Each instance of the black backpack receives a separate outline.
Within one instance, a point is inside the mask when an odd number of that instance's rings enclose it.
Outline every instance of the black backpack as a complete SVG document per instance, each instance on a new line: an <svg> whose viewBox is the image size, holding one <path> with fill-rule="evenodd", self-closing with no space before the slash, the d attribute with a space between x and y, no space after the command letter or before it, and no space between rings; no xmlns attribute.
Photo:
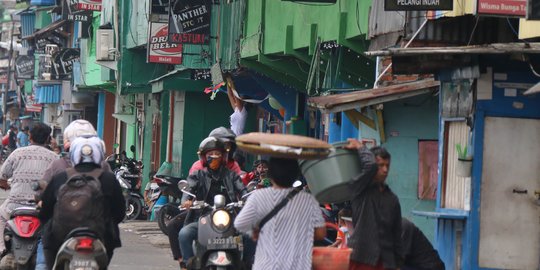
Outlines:
<svg viewBox="0 0 540 270"><path fill-rule="evenodd" d="M67 180L59 189L57 195L57 201L55 205L52 223L52 231L55 239L63 243L65 237L74 229L81 227L86 227L96 233L100 239L104 239L105 228L104 205L104 197L99 179L103 171L100 167L89 172L78 172L72 168L66 169L67 176Z"/></svg>

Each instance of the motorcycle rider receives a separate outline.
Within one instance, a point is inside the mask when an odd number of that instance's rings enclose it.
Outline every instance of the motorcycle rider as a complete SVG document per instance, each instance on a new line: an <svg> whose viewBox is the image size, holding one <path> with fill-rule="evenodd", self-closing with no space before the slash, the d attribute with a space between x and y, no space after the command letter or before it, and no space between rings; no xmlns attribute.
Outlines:
<svg viewBox="0 0 540 270"><path fill-rule="evenodd" d="M112 257L114 248L121 246L118 224L124 219L125 213L125 200L120 186L113 173L103 170L99 178L101 185L101 190L105 201L103 210L106 230L103 241L108 255L109 263ZM51 220L53 216L56 202L56 197L60 188L68 179L65 171L53 176L42 196L42 209L40 213L40 218L44 226L42 237L47 265L50 270L54 264L56 255L66 235L53 235ZM80 173L89 172L100 167L104 158L104 151L103 142L97 137L79 137L71 142L70 149L70 158L75 170ZM92 150L90 154L83 150L86 146L90 146Z"/></svg>
<svg viewBox="0 0 540 270"><path fill-rule="evenodd" d="M225 196L227 203L238 201L241 196L247 193L245 188L241 181L240 177L234 172L228 169L225 165L227 161L227 151L223 142L214 137L208 137L201 142L198 153L205 167L205 168L190 175L187 179L189 185L188 192L195 194L198 200L203 200L208 204L213 205L214 196L220 194ZM193 241L197 239L198 227L198 219L202 213L193 211L190 220L186 220L186 224L180 231L178 235L183 261L187 264L188 260L194 256L192 245ZM188 209L192 206L193 202L189 195L184 194L182 198L182 206Z"/></svg>
<svg viewBox="0 0 540 270"><path fill-rule="evenodd" d="M260 160L256 160L253 164L253 171L247 174L242 178L242 182L247 186L250 182L255 180L258 184L257 183L258 188L271 186L270 180L269 180L267 175L268 171L268 161L262 159Z"/></svg>
<svg viewBox="0 0 540 270"><path fill-rule="evenodd" d="M64 151L69 153L71 142L78 137L83 136L97 136L97 133L93 126L89 121L82 119L78 119L73 121L65 128L63 133ZM41 180L45 183L49 183L54 175L64 171L68 168L72 167L69 155L65 155L59 159L54 161L45 171ZM106 171L112 172L109 164L104 160L101 164L102 169ZM43 189L46 187L42 187Z"/></svg>
<svg viewBox="0 0 540 270"><path fill-rule="evenodd" d="M214 137L218 139L224 143L225 147L228 151L226 166L229 169L235 172L239 175L242 175L242 170L239 165L234 159L234 154L236 150L236 145L235 141L236 135L232 130L224 127L218 127L211 131L208 136L210 137ZM189 175L193 173L204 168L205 167L201 159L195 161L189 171Z"/></svg>
<svg viewBox="0 0 540 270"><path fill-rule="evenodd" d="M31 145L26 147L16 149L4 162L0 171L0 187L8 190L10 187L6 180L11 178L11 189L8 197L0 207L0 232L1 236L0 245L0 250L2 253L6 250L3 236L6 223L14 209L25 206L36 206L35 198L36 192L32 189L32 185L40 180L44 171L52 162L58 158L56 154L45 147L51 132L51 128L42 123L35 124L30 133L30 139Z"/></svg>

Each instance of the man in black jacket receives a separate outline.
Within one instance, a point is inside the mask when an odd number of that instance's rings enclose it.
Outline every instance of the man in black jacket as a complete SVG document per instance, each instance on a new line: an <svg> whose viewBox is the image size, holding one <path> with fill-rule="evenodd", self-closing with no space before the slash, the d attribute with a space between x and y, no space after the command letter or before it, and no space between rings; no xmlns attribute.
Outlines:
<svg viewBox="0 0 540 270"><path fill-rule="evenodd" d="M197 200L203 200L208 204L213 205L214 196L220 194L226 197L226 203L238 201L247 192L238 175L234 172L226 168L227 158L227 152L223 143L214 137L208 137L201 142L198 153L202 161L205 168L190 175L187 179L189 186L189 192L196 195ZM186 222L191 222L183 227L179 233L179 239L182 256L185 263L194 255L192 247L193 241L197 238L198 228L198 218L201 213L193 213L190 220ZM182 200L182 207L189 208L192 204L192 199L189 195L184 194Z"/></svg>
<svg viewBox="0 0 540 270"><path fill-rule="evenodd" d="M410 221L405 218L402 218L402 231L404 264L402 269L407 270L444 270L445 266L438 253L433 247L429 241L419 228L417 227Z"/></svg>
<svg viewBox="0 0 540 270"><path fill-rule="evenodd" d="M358 140L350 139L347 148L358 150L360 159L361 173L352 180L351 188L356 195L351 201L353 216L354 232L351 237L349 245L353 250L350 259L350 269L397 269L401 267L403 261L402 256L401 223L401 212L399 200L385 182L389 172L391 157L387 150L381 147L375 147L369 150Z"/></svg>
<svg viewBox="0 0 540 270"><path fill-rule="evenodd" d="M103 208L103 216L105 231L102 240L106 248L109 261L111 260L114 248L120 247L121 243L118 225L125 217L125 201L120 186L113 173L106 171L102 171L98 179L101 185L101 191L104 197ZM53 267L57 253L66 235L53 235L53 227L60 225L52 222L57 196L61 186L68 180L68 176L65 171L55 175L47 186L42 195L42 208L39 216L43 224L45 224L42 237L47 266L50 270ZM70 147L70 157L75 170L80 173L88 173L97 169L101 170L100 165L104 157L103 142L97 137L90 138L78 138L73 141ZM81 227L86 226L81 223Z"/></svg>

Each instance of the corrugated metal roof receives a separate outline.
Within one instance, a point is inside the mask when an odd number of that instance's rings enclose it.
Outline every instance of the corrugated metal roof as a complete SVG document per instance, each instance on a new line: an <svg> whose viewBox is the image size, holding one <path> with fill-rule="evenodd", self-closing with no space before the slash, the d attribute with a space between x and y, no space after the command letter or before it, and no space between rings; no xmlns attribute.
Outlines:
<svg viewBox="0 0 540 270"><path fill-rule="evenodd" d="M20 14L21 20L21 37L23 38L22 42L22 46L25 48L29 48L30 46L28 41L24 39L25 37L30 36L34 33L35 28L35 14L33 11L29 11Z"/></svg>
<svg viewBox="0 0 540 270"><path fill-rule="evenodd" d="M62 89L62 85L60 84L56 84L58 85L41 85L36 87L36 102L39 103L44 104L59 103L61 100Z"/></svg>
<svg viewBox="0 0 540 270"><path fill-rule="evenodd" d="M365 52L366 55L371 56L391 56L395 55L404 56L425 55L432 54L443 54L447 55L454 54L498 54L521 53L540 54L540 42L535 42L533 43L499 43L483 45L460 46L446 47L424 47L402 48L389 48L384 50Z"/></svg>
<svg viewBox="0 0 540 270"><path fill-rule="evenodd" d="M372 39L380 35L387 34L395 32L403 32L404 27L406 20L406 13L402 11L399 12L395 11L384 11L384 1L373 1L369 17L369 26L368 37Z"/></svg>
<svg viewBox="0 0 540 270"><path fill-rule="evenodd" d="M433 88L438 87L440 83L431 79L424 80L408 83L394 85L366 90L361 90L348 93L331 95L327 96L313 97L309 98L307 102L309 106L317 108L326 113L345 111L350 109L377 104L427 93Z"/></svg>

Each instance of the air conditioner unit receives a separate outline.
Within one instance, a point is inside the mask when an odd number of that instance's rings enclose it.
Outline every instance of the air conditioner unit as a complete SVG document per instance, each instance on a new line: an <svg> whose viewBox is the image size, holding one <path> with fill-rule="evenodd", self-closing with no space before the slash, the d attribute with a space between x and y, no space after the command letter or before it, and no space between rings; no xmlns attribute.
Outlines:
<svg viewBox="0 0 540 270"><path fill-rule="evenodd" d="M98 29L96 37L96 61L114 61L115 56L114 51L114 33L112 29Z"/></svg>

